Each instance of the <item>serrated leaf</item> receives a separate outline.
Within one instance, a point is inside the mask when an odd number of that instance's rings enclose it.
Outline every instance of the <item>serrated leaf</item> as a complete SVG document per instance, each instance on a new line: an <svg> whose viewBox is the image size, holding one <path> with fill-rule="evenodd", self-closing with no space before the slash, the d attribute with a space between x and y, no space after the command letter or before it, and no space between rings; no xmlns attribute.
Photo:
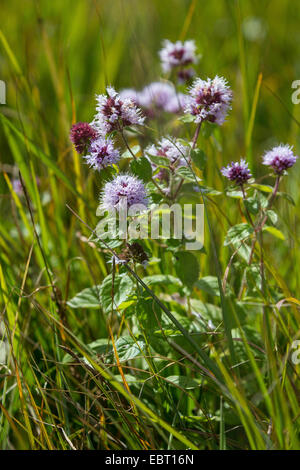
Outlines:
<svg viewBox="0 0 300 470"><path fill-rule="evenodd" d="M150 160L156 165L158 166L162 166L168 168L170 164L170 160L166 157L155 155L153 155L148 152L147 151L147 155L148 155Z"/></svg>
<svg viewBox="0 0 300 470"><path fill-rule="evenodd" d="M169 284L174 285L177 287L182 287L182 283L181 280L171 275L153 275L151 276L147 276L143 278L143 282L144 282L149 286L158 284L169 285Z"/></svg>
<svg viewBox="0 0 300 470"><path fill-rule="evenodd" d="M115 343L115 345L118 355L120 361L127 361L132 359L138 356L141 356L146 349L145 342L140 340L138 341L129 336L121 336Z"/></svg>
<svg viewBox="0 0 300 470"><path fill-rule="evenodd" d="M137 176L145 182L147 182L151 180L152 174L152 169L151 164L147 158L145 157L139 157L138 159L134 160L131 161L130 167L133 174Z"/></svg>
<svg viewBox="0 0 300 470"><path fill-rule="evenodd" d="M135 312L138 319L143 328L148 332L153 331L154 329L159 327L159 323L161 319L162 312L160 308L153 301L152 297L140 296L137 301L136 306Z"/></svg>
<svg viewBox="0 0 300 470"><path fill-rule="evenodd" d="M100 306L100 300L99 296L100 292L100 286L92 286L94 287L87 288L80 292L67 302L67 305L72 308L99 308Z"/></svg>
<svg viewBox="0 0 300 470"><path fill-rule="evenodd" d="M181 177L183 179L187 181L191 181L195 182L195 177L193 173L190 169L191 168L185 167L181 167L177 169L176 170L176 175Z"/></svg>
<svg viewBox="0 0 300 470"><path fill-rule="evenodd" d="M188 251L178 251L175 256L175 269L178 277L187 287L192 288L195 282L198 280L200 271L198 261L195 255Z"/></svg>
<svg viewBox="0 0 300 470"><path fill-rule="evenodd" d="M200 279L195 283L195 287L196 287L213 296L220 296L219 286L218 282L218 278L214 276L207 276Z"/></svg>
<svg viewBox="0 0 300 470"><path fill-rule="evenodd" d="M113 307L116 308L120 306L128 297L132 292L134 284L126 272L125 274L116 274L114 280L114 300ZM104 312L110 312L112 308L112 276L110 273L103 281L100 287L100 298L101 306Z"/></svg>
<svg viewBox="0 0 300 470"><path fill-rule="evenodd" d="M259 190L260 191L267 193L271 193L273 190L272 186L259 184L255 183L254 182L251 186L254 188Z"/></svg>
<svg viewBox="0 0 300 470"><path fill-rule="evenodd" d="M268 220L274 225L276 225L278 220L278 216L277 216L276 212L272 211L273 210L268 210L266 213L268 217Z"/></svg>
<svg viewBox="0 0 300 470"><path fill-rule="evenodd" d="M132 158L132 152L135 156L136 155L141 151L141 149L139 145L136 145L130 148L131 152L128 150L127 149L124 153L123 151L122 157L125 158Z"/></svg>
<svg viewBox="0 0 300 470"><path fill-rule="evenodd" d="M178 120L179 120L184 123L190 123L194 121L194 116L190 114L186 114L184 115L179 117Z"/></svg>
<svg viewBox="0 0 300 470"><path fill-rule="evenodd" d="M230 189L230 188L226 191L226 195L229 197L235 198L238 199L238 198L241 199L243 198L243 194L241 190L235 189Z"/></svg>
<svg viewBox="0 0 300 470"><path fill-rule="evenodd" d="M260 201L253 197L250 197L244 201L245 206L251 214L255 214L254 215L258 214L258 213L260 209Z"/></svg>
<svg viewBox="0 0 300 470"><path fill-rule="evenodd" d="M224 244L226 246L232 243L240 242L250 237L254 230L249 224L245 223L241 223L234 226L229 229L226 236Z"/></svg>

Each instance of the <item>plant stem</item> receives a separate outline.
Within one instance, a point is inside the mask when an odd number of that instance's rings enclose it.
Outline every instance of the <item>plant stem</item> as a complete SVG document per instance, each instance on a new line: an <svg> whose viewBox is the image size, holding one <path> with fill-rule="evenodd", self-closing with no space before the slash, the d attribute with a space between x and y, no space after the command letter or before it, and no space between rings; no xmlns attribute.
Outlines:
<svg viewBox="0 0 300 470"><path fill-rule="evenodd" d="M247 207L245 203L246 199L246 195L245 191L244 186L245 185L241 184L241 188L243 196L243 201L245 209L247 216L248 219L252 226L253 228L254 226L254 222L253 224L252 218Z"/></svg>
<svg viewBox="0 0 300 470"><path fill-rule="evenodd" d="M193 135L192 146L189 155L188 161L190 164L191 156L191 152L195 149L199 135L202 123L201 121L200 123L198 123L194 136ZM175 200L181 188L184 181L184 179L182 178L175 192L174 197L173 199Z"/></svg>
<svg viewBox="0 0 300 470"><path fill-rule="evenodd" d="M276 179L276 180L273 192L269 200L268 205L266 209L269 210L271 207L274 201L279 188L279 185L281 177L279 174ZM261 223L257 225L256 231L258 232L261 231L267 220L268 216L266 215L265 215Z"/></svg>
<svg viewBox="0 0 300 470"><path fill-rule="evenodd" d="M125 145L129 152L132 156L134 159L135 161L136 159L136 157L132 151L125 137L124 132L120 125L121 124L118 124L119 128L119 131L121 135Z"/></svg>

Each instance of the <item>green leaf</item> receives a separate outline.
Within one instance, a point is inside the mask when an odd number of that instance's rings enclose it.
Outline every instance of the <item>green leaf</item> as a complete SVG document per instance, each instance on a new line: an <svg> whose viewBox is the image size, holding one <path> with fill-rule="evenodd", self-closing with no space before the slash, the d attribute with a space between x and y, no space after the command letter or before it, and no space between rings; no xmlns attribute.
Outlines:
<svg viewBox="0 0 300 470"><path fill-rule="evenodd" d="M259 184L255 183L254 182L251 186L254 188L259 190L260 191L267 193L271 193L273 190L272 186Z"/></svg>
<svg viewBox="0 0 300 470"><path fill-rule="evenodd" d="M195 255L188 251L178 251L175 256L176 261L175 262L175 269L178 277L187 287L192 288L195 282L198 280L200 271L198 261Z"/></svg>
<svg viewBox="0 0 300 470"><path fill-rule="evenodd" d="M249 224L245 223L235 225L228 230L224 244L226 246L232 243L240 242L250 237L254 230Z"/></svg>
<svg viewBox="0 0 300 470"><path fill-rule="evenodd" d="M88 347L94 351L92 352L94 352L101 355L107 354L112 352L113 349L111 344L108 344L108 338L100 338L88 344Z"/></svg>
<svg viewBox="0 0 300 470"><path fill-rule="evenodd" d="M206 322L210 321L213 322L215 327L222 321L222 313L221 308L215 305L209 303L205 303L198 299L191 298L190 301L192 309L193 310L201 316Z"/></svg>
<svg viewBox="0 0 300 470"><path fill-rule="evenodd" d="M176 170L176 175L181 177L183 179L187 181L191 181L195 182L195 177L193 173L190 169L191 168L185 167L181 167L177 169Z"/></svg>
<svg viewBox="0 0 300 470"><path fill-rule="evenodd" d="M136 145L131 148L131 152L128 150L127 149L124 153L123 151L122 157L125 158L132 158L132 152L135 156L136 155L140 152L141 149L139 145Z"/></svg>
<svg viewBox="0 0 300 470"><path fill-rule="evenodd" d="M177 287L182 287L182 283L181 280L171 275L153 275L151 276L147 276L143 278L143 280L148 286L160 284L167 285L173 285Z"/></svg>
<svg viewBox="0 0 300 470"><path fill-rule="evenodd" d="M194 121L194 116L190 114L186 114L184 115L179 117L178 120L179 120L184 123L190 123Z"/></svg>
<svg viewBox="0 0 300 470"><path fill-rule="evenodd" d="M142 326L147 332L152 331L156 328L158 328L161 317L162 312L158 305L155 303L151 297L140 296L136 304L136 315Z"/></svg>
<svg viewBox="0 0 300 470"><path fill-rule="evenodd" d="M147 152L148 155L150 159L155 165L159 166L163 166L168 168L170 165L170 160L166 157L161 156L153 155Z"/></svg>
<svg viewBox="0 0 300 470"><path fill-rule="evenodd" d="M166 377L166 381L170 382L175 385L177 385L177 386L187 390L192 389L198 388L200 386L198 382L197 383L194 379L184 376L175 375L173 376Z"/></svg>
<svg viewBox="0 0 300 470"><path fill-rule="evenodd" d="M116 274L114 278L114 308L119 307L128 297L132 292L134 284L130 277L126 273L120 275ZM112 308L112 276L110 273L103 281L100 287L100 298L101 306L104 312L110 312Z"/></svg>
<svg viewBox="0 0 300 470"><path fill-rule="evenodd" d="M100 286L95 285L97 286L90 287L83 290L70 300L67 303L68 306L72 308L99 308L100 306L100 300L99 298Z"/></svg>
<svg viewBox="0 0 300 470"><path fill-rule="evenodd" d="M199 185L199 193L201 187L201 193L206 194L210 196L217 196L222 194L223 193L214 189L215 188L206 187Z"/></svg>
<svg viewBox="0 0 300 470"><path fill-rule="evenodd" d="M278 216L277 216L276 212L275 212L272 210L268 210L266 213L268 217L268 220L274 225L276 225L278 220Z"/></svg>
<svg viewBox="0 0 300 470"><path fill-rule="evenodd" d="M152 169L151 164L147 158L145 157L141 157L131 162L130 166L132 173L140 178L145 182L147 182L151 180L152 176Z"/></svg>
<svg viewBox="0 0 300 470"><path fill-rule="evenodd" d="M206 164L207 158L207 157L204 151L200 149L193 149L195 150L191 150L191 157L193 162L200 170L204 170Z"/></svg>
<svg viewBox="0 0 300 470"><path fill-rule="evenodd" d="M237 199L241 199L243 198L243 194L242 191L235 188L229 188L226 190L226 194L229 198L230 197Z"/></svg>
<svg viewBox="0 0 300 470"><path fill-rule="evenodd" d="M137 341L132 338L133 337L127 336L121 336L115 343L116 348L119 358L120 361L127 361L141 355L145 352L146 348L144 341Z"/></svg>
<svg viewBox="0 0 300 470"><path fill-rule="evenodd" d="M214 276L207 276L200 279L195 283L195 287L204 291L209 294L213 296L220 296L219 286L218 282L218 278Z"/></svg>
<svg viewBox="0 0 300 470"><path fill-rule="evenodd" d="M285 237L283 233L278 229L274 227L266 226L263 229L263 231L267 231L268 232L277 238L281 240L285 240Z"/></svg>
<svg viewBox="0 0 300 470"><path fill-rule="evenodd" d="M260 201L253 197L250 197L244 201L245 206L251 214L255 214L254 215L258 214L258 213L260 209Z"/></svg>

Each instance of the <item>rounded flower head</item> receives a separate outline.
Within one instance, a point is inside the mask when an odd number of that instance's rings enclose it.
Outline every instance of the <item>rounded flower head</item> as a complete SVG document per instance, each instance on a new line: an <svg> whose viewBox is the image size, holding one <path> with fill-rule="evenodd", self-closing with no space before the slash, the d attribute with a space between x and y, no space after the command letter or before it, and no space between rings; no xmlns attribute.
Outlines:
<svg viewBox="0 0 300 470"><path fill-rule="evenodd" d="M230 180L235 182L238 184L242 184L246 182L252 177L251 173L248 167L248 163L243 159L241 159L240 162L232 162L228 166L221 169L221 173Z"/></svg>
<svg viewBox="0 0 300 470"><path fill-rule="evenodd" d="M144 121L144 117L142 117L141 112L132 99L126 97L122 100L119 94L115 91L113 87L107 87L107 95L104 94L96 96L97 104L96 109L97 113L94 118L92 124L102 136L115 130L119 130L131 125L142 125Z"/></svg>
<svg viewBox="0 0 300 470"><path fill-rule="evenodd" d="M189 40L184 42L178 41L173 43L168 40L163 41L163 48L159 52L160 57L163 71L166 73L170 71L174 68L180 66L184 66L197 63L198 59L196 52L196 46L194 40Z"/></svg>
<svg viewBox="0 0 300 470"><path fill-rule="evenodd" d="M121 90L120 93L119 92L120 98L123 102L126 99L130 99L135 104L138 106L140 105L139 100L139 92L136 90L132 88L128 88Z"/></svg>
<svg viewBox="0 0 300 470"><path fill-rule="evenodd" d="M170 100L173 99L176 94L174 87L170 84L165 82L153 82L148 85L140 92L139 97L139 103L142 107L147 109L156 108L165 109Z"/></svg>
<svg viewBox="0 0 300 470"><path fill-rule="evenodd" d="M97 133L95 129L85 122L78 122L71 127L70 134L70 141L74 144L75 148L78 153L83 153L87 148L92 140L96 139Z"/></svg>
<svg viewBox="0 0 300 470"><path fill-rule="evenodd" d="M134 102L135 105L141 107L147 116L151 118L156 116L158 110L162 110L171 113L177 113L183 110L184 106L187 102L188 96L181 93L177 93L173 85L167 82L153 82L145 86L141 92L133 89L127 89L121 90L120 95L121 100L130 99Z"/></svg>
<svg viewBox="0 0 300 470"><path fill-rule="evenodd" d="M216 76L214 79L208 79L205 81L199 78L195 80L189 91L190 98L185 107L185 112L195 116L195 121L197 124L206 120L221 125L224 123L226 116L231 104L232 98L232 93L227 84L227 82L224 78Z"/></svg>
<svg viewBox="0 0 300 470"><path fill-rule="evenodd" d="M120 159L120 155L119 150L115 149L112 140L100 137L92 142L88 150L89 154L84 157L91 168L101 171L100 170L117 163Z"/></svg>
<svg viewBox="0 0 300 470"><path fill-rule="evenodd" d="M272 167L276 174L280 175L286 170L291 167L296 163L298 156L294 155L292 146L286 145L280 145L265 153L263 157L263 164Z"/></svg>
<svg viewBox="0 0 300 470"><path fill-rule="evenodd" d="M101 204L103 208L108 211L117 210L117 212L124 203L128 210L132 205L141 204L147 207L148 201L145 185L141 180L134 176L126 174L117 175L112 181L107 182L104 187L101 197Z"/></svg>
<svg viewBox="0 0 300 470"><path fill-rule="evenodd" d="M167 102L164 108L165 111L171 113L175 113L173 114L180 113L184 109L188 101L188 96L182 93L177 93Z"/></svg>

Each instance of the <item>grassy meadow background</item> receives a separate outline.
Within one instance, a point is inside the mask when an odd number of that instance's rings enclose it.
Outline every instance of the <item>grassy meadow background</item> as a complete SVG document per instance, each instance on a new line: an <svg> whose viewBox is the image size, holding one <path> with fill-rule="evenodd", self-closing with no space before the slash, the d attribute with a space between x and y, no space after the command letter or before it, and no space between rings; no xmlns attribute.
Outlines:
<svg viewBox="0 0 300 470"><path fill-rule="evenodd" d="M105 86L111 83L117 90L132 87L139 89L161 76L158 54L163 39L194 39L202 56L197 66L197 74L202 78L220 75L227 78L234 94L233 106L226 123L216 134L216 141L200 137L199 144L207 152L207 165L203 179L206 185L224 193L208 200L208 210L223 274L233 251L222 243L230 226L243 221L237 200L225 196L226 183L220 174L220 167L245 155L257 180L271 184L260 158L265 150L280 142L292 144L299 155L300 106L292 103L292 82L300 78L300 3L286 0L167 0L75 0L32 1L3 0L1 5L0 46L0 77L7 85L7 103L0 108L0 284L1 288L0 331L0 449L274 449L300 448L299 366L289 363L291 341L297 339L299 319L300 255L299 245L300 169L299 162L282 181L280 190L293 198L294 204L282 197L275 203L279 216L278 228L284 240L265 234L264 244L269 286L267 316L261 307L243 305L247 319L242 329L254 348L247 346L241 330L237 333L235 345L240 366L232 363L222 322L215 336L204 335L199 343L217 365L223 386L199 367L206 365L195 351L188 349L190 359L164 349L159 352L151 350L127 361L111 355L104 368L101 354L93 355L93 347L86 346L98 340L113 342L123 335L131 335L134 326L126 315L107 315L102 308L70 308L65 302L84 289L100 283L112 271L105 256L88 243L89 231L67 208L68 203L91 228L97 225L96 211L102 178L89 170L72 148L68 135L73 121L91 121L94 114L95 94L104 92ZM140 276L176 273L167 252L155 244L152 255L162 261L139 272ZM200 277L216 275L210 235L206 224L205 254L199 254ZM194 288L193 297L213 307L220 305L219 297L212 292ZM167 296L176 293L177 286L154 285L155 294L176 310ZM173 121L153 130L152 140L166 133L178 132L178 123ZM19 169L29 198L14 193L12 183ZM234 268L230 282L234 291L240 275ZM283 298L292 299L280 309L271 307ZM73 361L65 359L68 351L74 353ZM167 377L182 377L173 382ZM187 128L180 136L192 132Z"/></svg>

